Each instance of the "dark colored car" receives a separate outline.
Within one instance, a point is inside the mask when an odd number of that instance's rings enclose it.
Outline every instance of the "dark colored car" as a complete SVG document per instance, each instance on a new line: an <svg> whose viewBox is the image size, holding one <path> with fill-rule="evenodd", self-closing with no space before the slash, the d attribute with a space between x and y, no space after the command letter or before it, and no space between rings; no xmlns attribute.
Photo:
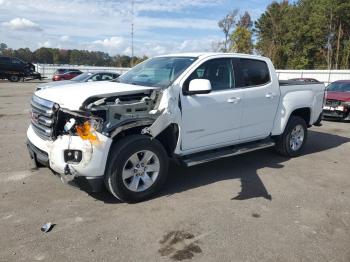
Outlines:
<svg viewBox="0 0 350 262"><path fill-rule="evenodd" d="M103 81L110 81L120 76L121 75L116 73L110 72L85 72L69 80L58 81L46 83L38 85L36 90L46 89L47 88L66 85L67 84L71 84L84 82Z"/></svg>
<svg viewBox="0 0 350 262"><path fill-rule="evenodd" d="M312 78L292 78L294 79L290 79L288 80L294 81L298 81L308 83L319 83L321 82L316 79Z"/></svg>
<svg viewBox="0 0 350 262"><path fill-rule="evenodd" d="M52 81L54 81L69 80L83 73L81 71L77 69L57 69L54 74L52 78Z"/></svg>
<svg viewBox="0 0 350 262"><path fill-rule="evenodd" d="M325 97L326 101L323 110L323 117L336 119L341 120L350 120L350 80L340 80L332 83L326 88L326 92Z"/></svg>
<svg viewBox="0 0 350 262"><path fill-rule="evenodd" d="M35 66L31 63L25 62L20 59L13 57L0 56L0 78L8 79L9 81L16 82L20 80L21 78L30 77L34 78L41 79L41 77L39 73L35 72Z"/></svg>

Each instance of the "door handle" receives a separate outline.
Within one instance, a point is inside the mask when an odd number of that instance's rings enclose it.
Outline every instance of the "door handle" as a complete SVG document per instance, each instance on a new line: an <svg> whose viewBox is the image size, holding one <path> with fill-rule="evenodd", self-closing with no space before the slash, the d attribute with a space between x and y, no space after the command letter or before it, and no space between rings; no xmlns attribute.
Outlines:
<svg viewBox="0 0 350 262"><path fill-rule="evenodd" d="M236 104L240 102L241 100L241 98L239 97L232 97L227 100L228 103L232 103Z"/></svg>
<svg viewBox="0 0 350 262"><path fill-rule="evenodd" d="M267 98L273 99L276 95L273 93L268 93L264 96Z"/></svg>

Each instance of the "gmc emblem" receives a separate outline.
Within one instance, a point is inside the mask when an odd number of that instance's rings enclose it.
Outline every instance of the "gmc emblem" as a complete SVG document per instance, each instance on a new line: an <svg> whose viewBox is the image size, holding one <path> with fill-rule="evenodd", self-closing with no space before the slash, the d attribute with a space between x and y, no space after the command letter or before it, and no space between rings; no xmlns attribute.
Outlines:
<svg viewBox="0 0 350 262"><path fill-rule="evenodd" d="M39 115L39 114L32 112L31 113L31 118L34 123L38 123Z"/></svg>

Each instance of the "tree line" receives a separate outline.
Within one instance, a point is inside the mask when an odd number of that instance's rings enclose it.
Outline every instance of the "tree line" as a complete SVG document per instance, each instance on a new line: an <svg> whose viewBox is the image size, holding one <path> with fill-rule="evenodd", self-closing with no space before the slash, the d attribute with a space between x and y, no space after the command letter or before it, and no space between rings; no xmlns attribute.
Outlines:
<svg viewBox="0 0 350 262"><path fill-rule="evenodd" d="M217 23L224 34L224 40L215 44L214 49L226 52L235 52L253 54L258 54L269 57L277 69L349 69L350 59L350 0L298 0L291 2L284 0L272 2L256 21L252 21L250 14L246 12L238 18L239 12L238 8L230 12ZM43 47L33 51L28 48L10 49L6 44L0 43L0 55L14 56L29 62L55 64L66 64L129 67L148 58L145 56L132 58L126 55L111 56L106 53L98 51L76 50L67 50Z"/></svg>
<svg viewBox="0 0 350 262"><path fill-rule="evenodd" d="M254 53L269 57L277 69L349 69L350 57L350 0L299 0L292 3L286 0L277 2L275 1L268 6L266 10L255 22L251 21L249 13L245 12L243 16L237 17L238 13L237 9L230 12L221 20L217 24L224 34L224 40L218 43L217 49L227 52Z"/></svg>
<svg viewBox="0 0 350 262"><path fill-rule="evenodd" d="M25 61L34 63L57 64L87 65L96 66L128 67L129 67L143 61L148 58L146 56L140 57L132 57L125 55L119 55L111 56L106 53L98 51L76 50L68 50L53 48L47 48L43 47L36 50L32 51L28 48L23 48L15 49L9 48L6 44L2 43L0 45L0 55L7 56L16 57Z"/></svg>

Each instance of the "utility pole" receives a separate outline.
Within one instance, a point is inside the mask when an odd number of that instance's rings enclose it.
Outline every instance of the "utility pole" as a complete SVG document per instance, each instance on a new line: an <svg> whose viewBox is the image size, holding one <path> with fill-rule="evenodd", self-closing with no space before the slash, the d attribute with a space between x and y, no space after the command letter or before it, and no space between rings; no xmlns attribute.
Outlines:
<svg viewBox="0 0 350 262"><path fill-rule="evenodd" d="M131 3L132 6L131 11L131 67L133 67L134 63L134 0L132 0Z"/></svg>

